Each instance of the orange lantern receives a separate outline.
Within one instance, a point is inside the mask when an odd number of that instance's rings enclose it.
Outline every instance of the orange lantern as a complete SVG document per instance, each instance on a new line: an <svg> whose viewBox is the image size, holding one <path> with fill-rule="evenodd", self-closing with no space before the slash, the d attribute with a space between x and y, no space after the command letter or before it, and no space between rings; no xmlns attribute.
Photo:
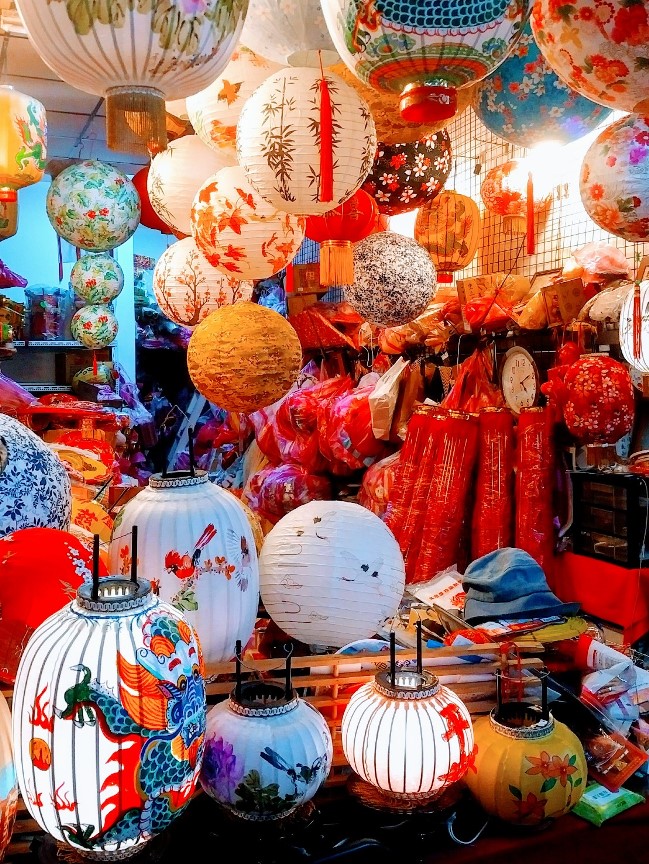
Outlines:
<svg viewBox="0 0 649 864"><path fill-rule="evenodd" d="M453 273L466 267L475 256L481 235L481 224L478 206L471 198L453 191L443 191L435 198L427 202L418 210L414 231L415 240L428 252L437 270L437 282L442 283L452 283Z"/></svg>
<svg viewBox="0 0 649 864"><path fill-rule="evenodd" d="M542 191L534 187L531 171L522 159L512 159L501 165L496 166L487 173L480 190L482 199L487 209L503 217L503 227L512 235L527 235L527 254L534 254L535 215L544 210L551 204L552 196L551 191Z"/></svg>

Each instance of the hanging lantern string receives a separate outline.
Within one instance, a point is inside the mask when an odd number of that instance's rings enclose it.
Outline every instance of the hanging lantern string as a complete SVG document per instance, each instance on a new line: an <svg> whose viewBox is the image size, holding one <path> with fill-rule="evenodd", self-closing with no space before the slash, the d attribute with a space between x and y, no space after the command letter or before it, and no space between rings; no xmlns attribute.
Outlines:
<svg viewBox="0 0 649 864"><path fill-rule="evenodd" d="M535 253L535 224L534 201L534 189L532 172L528 171L527 183L526 202L527 228L526 232L527 246L527 254L531 255Z"/></svg>
<svg viewBox="0 0 649 864"><path fill-rule="evenodd" d="M322 60L322 52L318 51L321 75L320 84L320 176L319 201L324 203L333 201L333 119L331 97L327 80L325 76Z"/></svg>
<svg viewBox="0 0 649 864"><path fill-rule="evenodd" d="M640 282L636 281L634 285L633 310L632 332L633 340L633 355L635 359L640 359L642 351L641 337L642 323L641 297Z"/></svg>

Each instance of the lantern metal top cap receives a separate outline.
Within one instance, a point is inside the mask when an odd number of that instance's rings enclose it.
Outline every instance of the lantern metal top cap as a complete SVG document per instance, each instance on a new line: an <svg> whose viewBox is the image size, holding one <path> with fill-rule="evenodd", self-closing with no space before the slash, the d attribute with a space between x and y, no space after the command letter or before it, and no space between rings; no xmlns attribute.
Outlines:
<svg viewBox="0 0 649 864"><path fill-rule="evenodd" d="M151 583L147 580L139 580L135 581L119 576L111 576L99 580L98 589L95 594L95 586L86 582L77 589L76 602L80 608L97 613L114 614L147 607L156 596L152 593Z"/></svg>
<svg viewBox="0 0 649 864"><path fill-rule="evenodd" d="M394 675L388 670L379 672L375 677L374 684L374 690L390 698L402 700L420 700L428 698L436 694L439 690L440 686L438 678L433 674L425 670L421 672L406 668L395 670Z"/></svg>
<svg viewBox="0 0 649 864"><path fill-rule="evenodd" d="M531 740L544 738L553 731L555 725L554 716L550 713L544 718L542 711L539 707L523 703L507 703L499 708L493 708L489 715L490 724L495 731L501 735L515 739Z"/></svg>
<svg viewBox="0 0 649 864"><path fill-rule="evenodd" d="M191 487L204 484L210 482L207 471L199 469L195 469L194 475L189 471L172 471L165 474L157 473L150 476L148 485L152 488L162 489Z"/></svg>
<svg viewBox="0 0 649 864"><path fill-rule="evenodd" d="M288 695L285 686L277 682L270 682L251 681L242 683L239 693L233 688L229 698L229 706L231 710L242 716L267 717L285 714L295 709L298 705L298 698L295 690L291 689Z"/></svg>

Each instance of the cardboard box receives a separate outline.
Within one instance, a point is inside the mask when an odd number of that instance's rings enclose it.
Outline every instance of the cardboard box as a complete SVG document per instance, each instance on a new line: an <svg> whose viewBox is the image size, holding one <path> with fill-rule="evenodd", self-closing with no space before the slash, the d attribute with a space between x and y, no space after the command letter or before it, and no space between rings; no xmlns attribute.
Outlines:
<svg viewBox="0 0 649 864"><path fill-rule="evenodd" d="M291 294L313 294L326 293L327 288L323 288L320 283L320 266L318 262L293 265L293 285Z"/></svg>

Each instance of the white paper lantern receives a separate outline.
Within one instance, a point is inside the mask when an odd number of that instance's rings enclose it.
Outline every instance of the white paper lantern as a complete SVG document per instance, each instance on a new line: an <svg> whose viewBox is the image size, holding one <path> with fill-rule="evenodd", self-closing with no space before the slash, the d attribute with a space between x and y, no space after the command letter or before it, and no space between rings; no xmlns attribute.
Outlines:
<svg viewBox="0 0 649 864"><path fill-rule="evenodd" d="M281 65L304 66L325 67L339 62L340 58L330 37L319 0L251 0L240 41L259 54L272 60Z"/></svg>
<svg viewBox="0 0 649 864"><path fill-rule="evenodd" d="M352 641L373 636L384 621L396 613L404 591L405 569L402 555L394 536L380 518L357 503L336 501L313 501L298 507L280 519L267 535L260 556L260 589L264 608L279 627L292 637L307 644L339 648Z"/></svg>
<svg viewBox="0 0 649 864"><path fill-rule="evenodd" d="M235 164L236 160L226 151L217 151L207 145L196 135L185 135L171 142L166 150L156 155L151 163L147 179L147 189L150 202L155 212L175 233L187 236L191 235L191 209L195 194L208 177L227 165Z"/></svg>
<svg viewBox="0 0 649 864"><path fill-rule="evenodd" d="M622 355L629 365L645 375L649 375L649 281L642 281L639 286L633 285L629 290L622 304L619 321L619 338ZM634 307L639 307L639 316L636 329L639 336L639 351L635 352L636 347L634 343ZM636 299L636 290L639 295ZM634 303L638 299L638 304Z"/></svg>
<svg viewBox="0 0 649 864"><path fill-rule="evenodd" d="M91 304L81 307L73 316L70 323L71 336L87 348L95 350L103 348L111 344L117 336L119 325L116 317L108 305L100 304Z"/></svg>
<svg viewBox="0 0 649 864"><path fill-rule="evenodd" d="M321 107L320 84L323 74L317 69L298 67L284 69L266 79L248 99L243 107L237 129L237 151L239 162L245 169L251 183L264 198L280 210L299 215L321 214L333 209L346 200L360 187L372 167L377 144L374 121L368 105L356 90L332 73L324 71L330 95L333 124L332 148L333 160L333 198L325 202L326 178L321 171Z"/></svg>
<svg viewBox="0 0 649 864"><path fill-rule="evenodd" d="M117 297L123 289L124 283L124 273L118 262L110 255L106 253L83 255L73 266L70 276L70 284L75 293L89 304L107 304Z"/></svg>

